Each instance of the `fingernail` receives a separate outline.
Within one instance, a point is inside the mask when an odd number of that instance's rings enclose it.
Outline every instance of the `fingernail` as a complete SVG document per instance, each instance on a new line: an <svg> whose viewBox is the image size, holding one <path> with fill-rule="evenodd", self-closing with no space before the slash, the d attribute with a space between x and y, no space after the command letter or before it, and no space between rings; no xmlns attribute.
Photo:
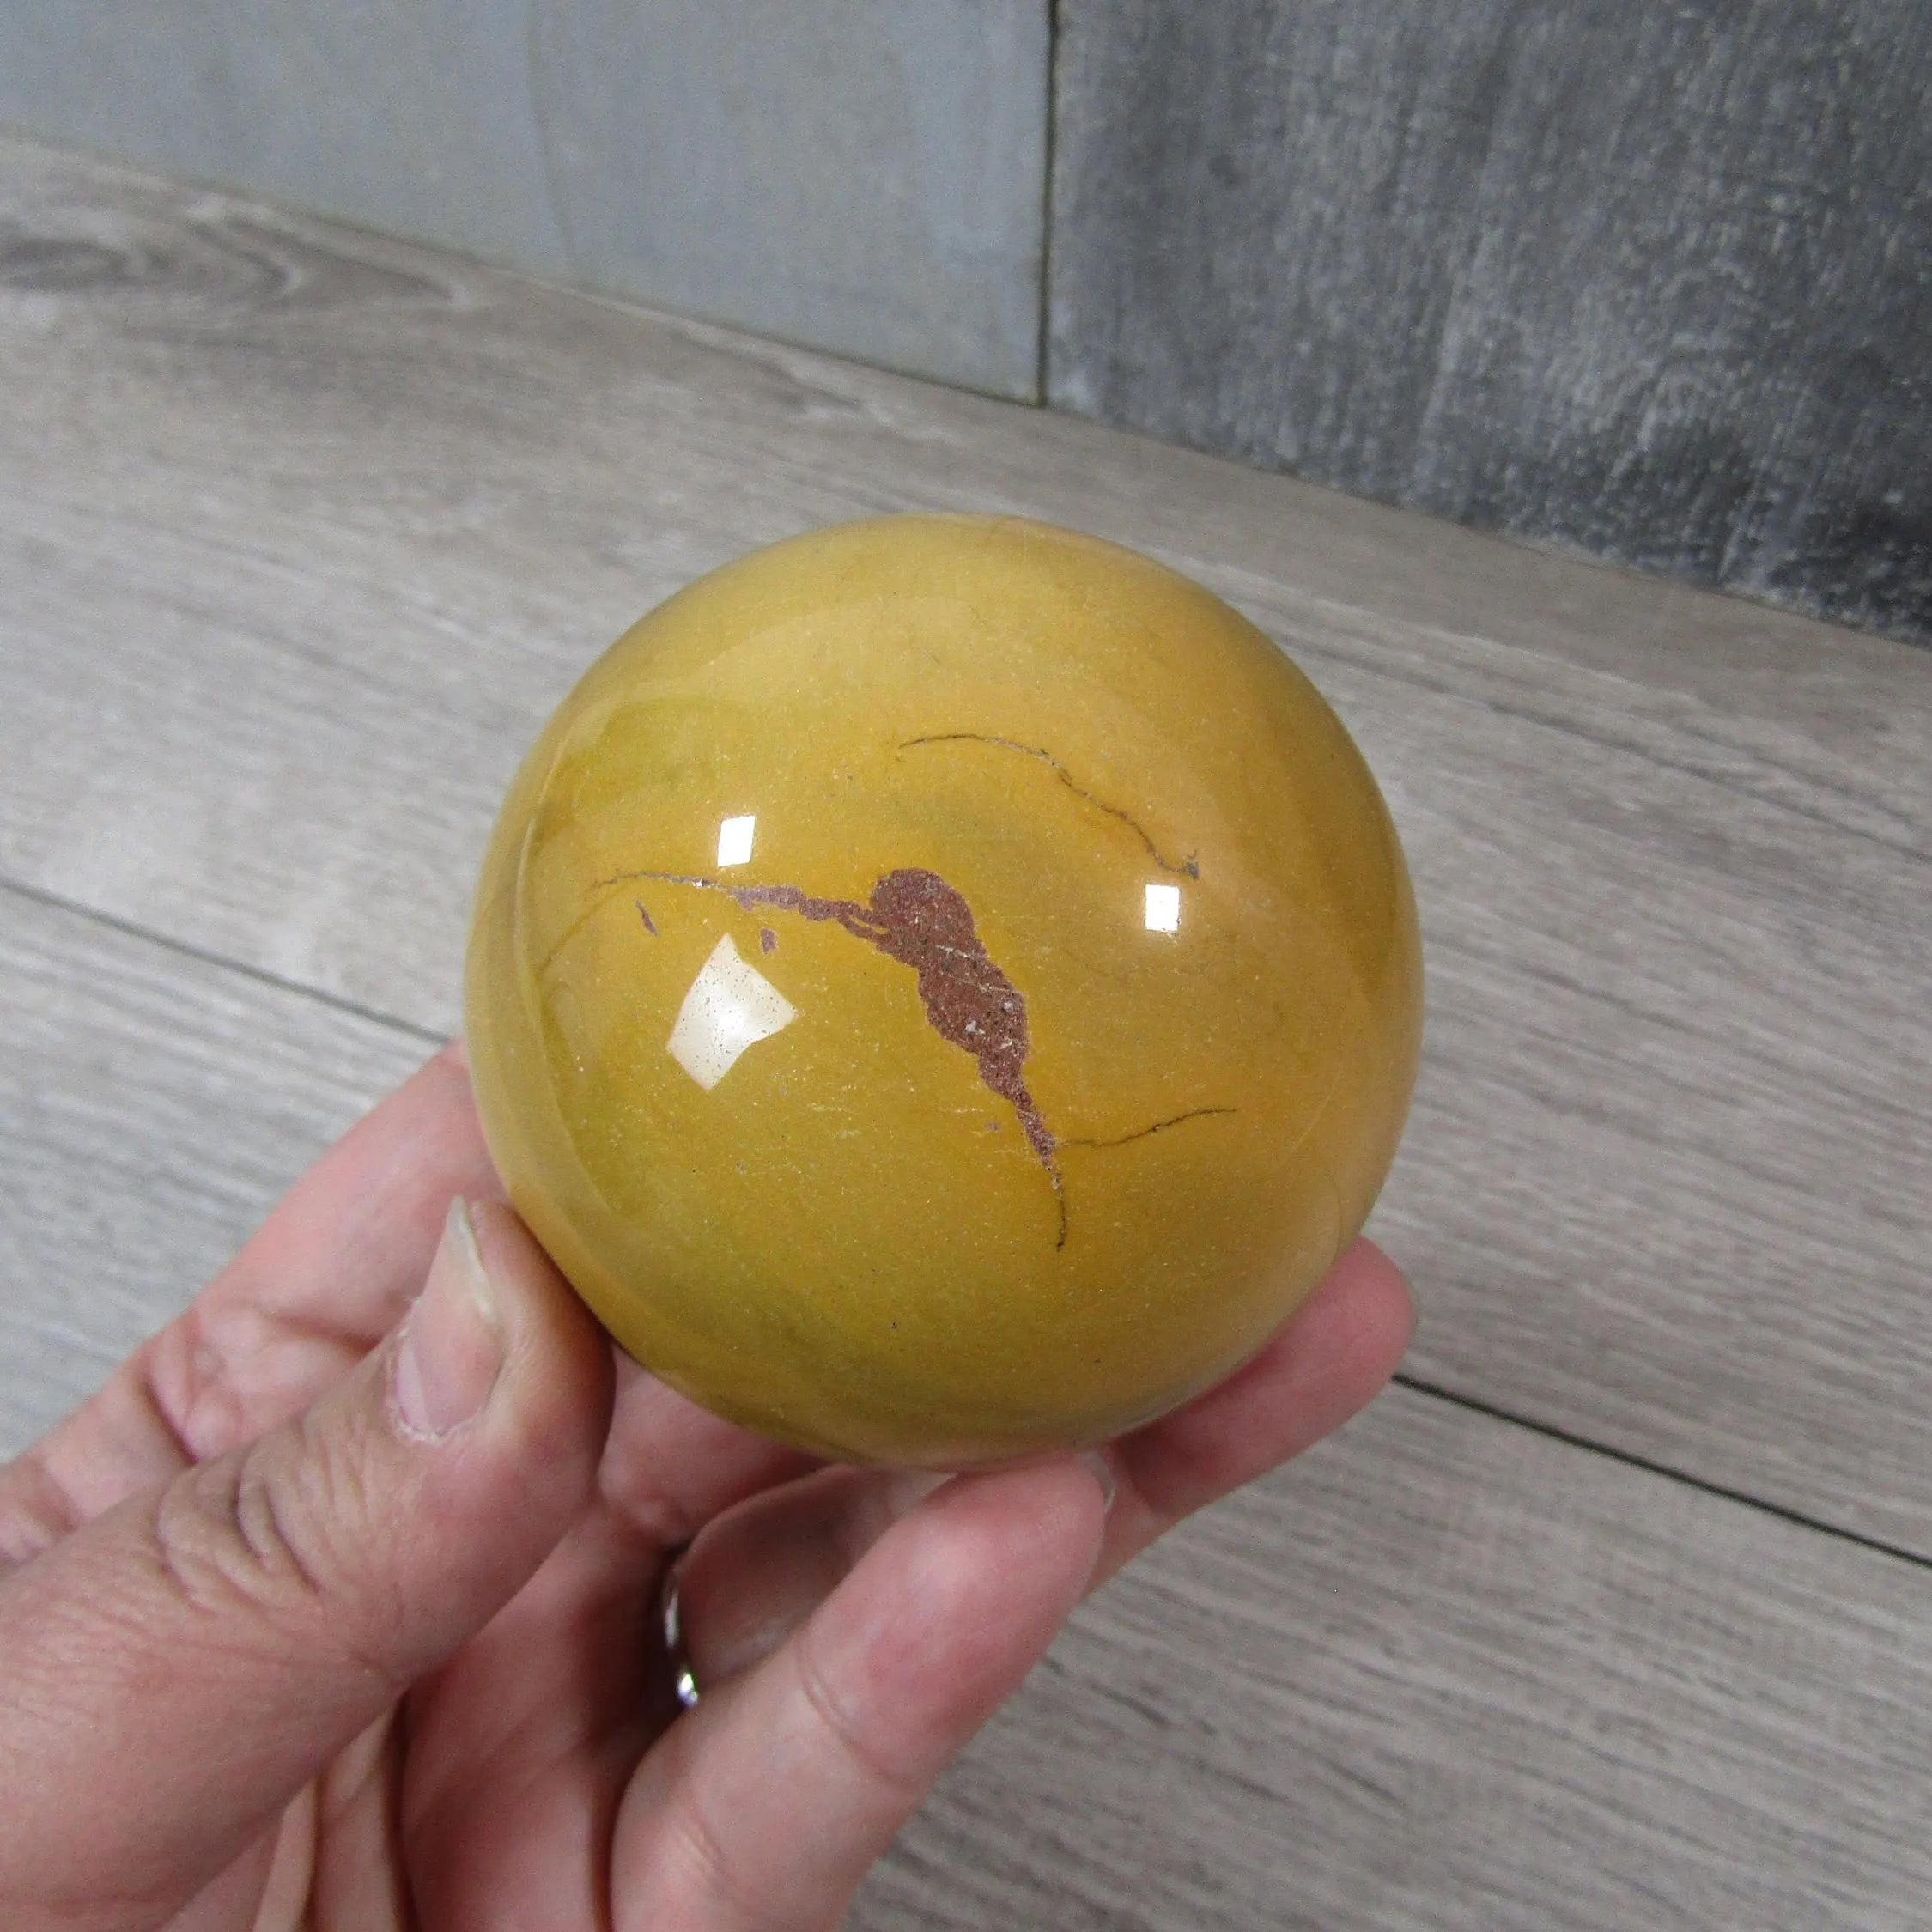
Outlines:
<svg viewBox="0 0 1932 1932"><path fill-rule="evenodd" d="M878 1480L864 1485L848 1522L844 1546L849 1560L854 1561L896 1522L912 1512L925 1498L952 1479L945 1473L904 1469L882 1473Z"/></svg>
<svg viewBox="0 0 1932 1932"><path fill-rule="evenodd" d="M910 1513L920 1502L952 1479L949 1473L916 1470L896 1471L884 1485L882 1501L886 1515L894 1521Z"/></svg>
<svg viewBox="0 0 1932 1932"><path fill-rule="evenodd" d="M466 1204L460 1197L452 1202L442 1237L423 1289L406 1319L396 1360L393 1385L396 1408L405 1432L425 1441L443 1438L482 1410L502 1365L502 1347L497 1310Z"/></svg>
<svg viewBox="0 0 1932 1932"><path fill-rule="evenodd" d="M1104 1511L1111 1510L1117 1488L1116 1478L1106 1456L1099 1451L1091 1450L1079 1453L1077 1460L1092 1473L1101 1491Z"/></svg>

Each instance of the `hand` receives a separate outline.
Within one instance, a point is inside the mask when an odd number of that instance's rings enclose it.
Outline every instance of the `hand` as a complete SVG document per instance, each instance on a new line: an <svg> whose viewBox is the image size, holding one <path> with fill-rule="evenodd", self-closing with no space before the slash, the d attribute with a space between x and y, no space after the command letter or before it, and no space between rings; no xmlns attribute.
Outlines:
<svg viewBox="0 0 1932 1932"><path fill-rule="evenodd" d="M1378 1250L1358 1242L1282 1335L1221 1388L1095 1457L933 1484L885 1472L823 1467L708 1417L614 1352L496 1192L457 1049L434 1060L305 1176L227 1270L78 1413L0 1475L0 1917L11 1932L137 1928L633 1928L776 1932L827 1928L939 1771L1022 1679L1081 1597L1176 1520L1312 1443L1372 1397L1406 1345L1412 1315L1400 1278ZM667 1569L685 1548L677 1594L701 1704L681 1716L658 1607Z"/></svg>

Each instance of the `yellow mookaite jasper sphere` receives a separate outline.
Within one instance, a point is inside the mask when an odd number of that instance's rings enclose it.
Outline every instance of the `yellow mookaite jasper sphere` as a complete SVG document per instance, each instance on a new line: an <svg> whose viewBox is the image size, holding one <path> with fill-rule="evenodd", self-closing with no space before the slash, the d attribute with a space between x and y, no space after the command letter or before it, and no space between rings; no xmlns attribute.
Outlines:
<svg viewBox="0 0 1932 1932"><path fill-rule="evenodd" d="M668 1383L755 1430L836 1456L947 1468L1098 1442L1156 1415L1225 1375L1276 1330L1361 1227L1395 1152L1418 1059L1422 981L1413 902L1396 833L1365 763L1327 704L1261 632L1199 586L1135 554L1082 535L1013 519L901 516L804 535L720 568L647 616L609 650L550 721L506 800L483 872L468 964L467 1030L477 1097L490 1146L515 1206L617 1341Z"/></svg>

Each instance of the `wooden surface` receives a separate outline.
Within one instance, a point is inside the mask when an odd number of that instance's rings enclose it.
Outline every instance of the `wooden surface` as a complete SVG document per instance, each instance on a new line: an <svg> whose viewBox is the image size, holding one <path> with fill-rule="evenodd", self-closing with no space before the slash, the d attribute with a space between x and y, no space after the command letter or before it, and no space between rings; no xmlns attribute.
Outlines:
<svg viewBox="0 0 1932 1932"><path fill-rule="evenodd" d="M7 1174L0 1216L6 1250L0 1323L0 1457L9 1455L52 1425L236 1249L289 1178L432 1050L413 1029L355 1014L12 890L0 902L0 1151Z"/></svg>
<svg viewBox="0 0 1932 1932"><path fill-rule="evenodd" d="M1003 395L1037 392L1048 61L1048 0L9 0L0 9L0 123L263 194L371 227Z"/></svg>
<svg viewBox="0 0 1932 1932"><path fill-rule="evenodd" d="M1773 0L1657 6L1586 0L1061 0L1056 69L1049 398L1057 404L1482 527L1512 531L1932 641L1932 14L1917 0Z"/></svg>
<svg viewBox="0 0 1932 1932"><path fill-rule="evenodd" d="M906 1835L862 1899L853 1932L1139 1932L1597 1928L1900 1928L1932 1879L1923 1735L1932 1705L1932 1583L1923 1569L1426 1395L1400 1388L1347 1431L1267 1485L1188 1528L1094 1602ZM9 1177L0 1220L8 1250L0 1438L27 1440L226 1255L281 1183L426 1050L416 1033L15 892L0 912L0 1157Z"/></svg>
<svg viewBox="0 0 1932 1932"><path fill-rule="evenodd" d="M398 8L335 0L11 0L0 9L0 122L574 282L991 392L1054 404L1394 503L1735 590L1923 642L1932 634L1932 14L1917 0L1701 0L1665 7L1572 0L419 0Z"/></svg>
<svg viewBox="0 0 1932 1932"><path fill-rule="evenodd" d="M432 254L11 145L0 146L0 1446L17 1446L190 1291L301 1164L453 1023L465 895L497 792L547 708L624 621L704 566L801 526L892 507L1001 507L1071 521L1163 554L1255 613L1334 697L1383 777L1418 872L1432 981L1428 1062L1412 1134L1376 1227L1415 1275L1425 1319L1404 1388L1297 1467L1189 1530L1098 1601L906 1837L861 1904L862 1928L1901 1927L1922 1921L1932 1859L1921 1824L1932 1795L1932 1441L1921 1298L1932 1240L1932 656L1730 602L1571 564L1102 429L591 302Z"/></svg>

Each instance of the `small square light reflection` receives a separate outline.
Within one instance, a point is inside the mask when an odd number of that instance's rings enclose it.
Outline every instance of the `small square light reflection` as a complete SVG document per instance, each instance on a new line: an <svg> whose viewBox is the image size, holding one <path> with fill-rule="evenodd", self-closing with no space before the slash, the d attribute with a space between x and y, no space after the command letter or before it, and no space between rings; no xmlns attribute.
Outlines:
<svg viewBox="0 0 1932 1932"><path fill-rule="evenodd" d="M1163 884L1150 884L1145 886L1145 926L1149 932L1176 933L1180 921L1181 892L1177 886Z"/></svg>
<svg viewBox="0 0 1932 1932"><path fill-rule="evenodd" d="M721 868L746 864L752 856L756 821L755 814L726 818L720 824L717 850L717 865Z"/></svg>

